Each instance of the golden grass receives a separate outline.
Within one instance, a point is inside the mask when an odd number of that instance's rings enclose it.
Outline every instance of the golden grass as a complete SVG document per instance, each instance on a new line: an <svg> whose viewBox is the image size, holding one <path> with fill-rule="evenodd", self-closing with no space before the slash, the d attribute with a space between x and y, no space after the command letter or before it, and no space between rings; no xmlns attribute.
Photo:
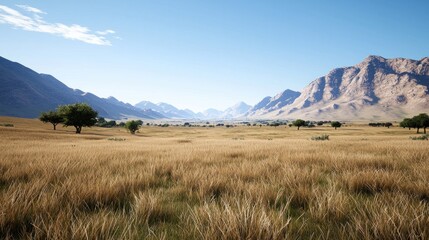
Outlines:
<svg viewBox="0 0 429 240"><path fill-rule="evenodd" d="M400 128L371 128L361 125L351 125L335 130L329 127L296 130L288 127L187 128L181 127L143 127L137 135L130 135L123 129L84 128L81 135L75 135L72 128L59 128L54 132L49 125L36 120L0 117L0 123L12 123L14 127L0 127L0 239L274 239L429 239L429 141L410 141L415 132ZM330 141L311 141L311 136L329 134Z"/></svg>

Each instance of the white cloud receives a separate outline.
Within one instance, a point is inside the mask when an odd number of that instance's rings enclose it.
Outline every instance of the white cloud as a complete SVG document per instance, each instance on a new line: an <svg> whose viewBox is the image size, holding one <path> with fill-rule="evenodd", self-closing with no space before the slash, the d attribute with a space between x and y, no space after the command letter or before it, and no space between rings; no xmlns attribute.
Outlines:
<svg viewBox="0 0 429 240"><path fill-rule="evenodd" d="M109 30L101 31L97 31L96 33L100 35L104 35L113 34L117 33L113 30L107 29Z"/></svg>
<svg viewBox="0 0 429 240"><path fill-rule="evenodd" d="M15 5L18 7L23 9L23 10L37 14L46 14L46 12L44 12L39 9L26 5Z"/></svg>
<svg viewBox="0 0 429 240"><path fill-rule="evenodd" d="M0 24L6 24L18 29L23 29L21 30L46 33L64 37L64 38L74 40L80 41L91 44L100 45L105 45L110 46L111 42L106 37L106 35L115 33L115 31L109 29L104 31L99 31L93 32L88 28L76 24L68 25L60 23L51 23L44 21L42 17L38 14L47 14L41 10L25 5L16 5L24 10L33 13L33 16L26 15L18 11L3 5L0 5Z"/></svg>

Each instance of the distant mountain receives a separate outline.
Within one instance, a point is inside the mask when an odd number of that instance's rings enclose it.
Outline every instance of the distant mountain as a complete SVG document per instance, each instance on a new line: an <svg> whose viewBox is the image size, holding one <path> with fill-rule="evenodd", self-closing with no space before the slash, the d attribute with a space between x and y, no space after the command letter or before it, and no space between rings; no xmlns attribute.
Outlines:
<svg viewBox="0 0 429 240"><path fill-rule="evenodd" d="M429 112L429 57L419 60L415 60L402 58L388 59L378 56L369 56L360 63L354 66L334 69L326 75L315 80L302 90L301 94L291 102L292 98L280 101L277 108L261 110L270 103L266 97L247 114L254 118L274 119L278 118L291 119L299 118L319 120L396 120L422 112Z"/></svg>
<svg viewBox="0 0 429 240"><path fill-rule="evenodd" d="M169 118L176 119L198 119L202 120L213 119L236 119L244 116L247 111L252 107L244 102L240 102L231 107L230 107L223 111L211 108L204 111L196 113L188 109L179 109L170 104L166 103L153 103L149 101L141 101L135 105L135 107L146 110L150 109L159 113Z"/></svg>
<svg viewBox="0 0 429 240"><path fill-rule="evenodd" d="M275 111L293 103L300 95L300 93L298 92L287 89L273 97L266 97L253 107L246 113L246 116L259 116L270 112Z"/></svg>
<svg viewBox="0 0 429 240"><path fill-rule="evenodd" d="M136 107L143 110L152 110L157 112L168 118L179 119L191 119L198 118L197 114L188 109L186 109L182 110L177 108L170 104L164 103L158 103L156 104L149 101L142 101L134 105Z"/></svg>
<svg viewBox="0 0 429 240"><path fill-rule="evenodd" d="M220 118L223 113L224 112L213 108L210 108L206 110L201 113L201 118L204 119L216 119Z"/></svg>
<svg viewBox="0 0 429 240"><path fill-rule="evenodd" d="M239 102L233 106L226 109L220 116L221 119L234 119L242 117L253 107L243 102Z"/></svg>
<svg viewBox="0 0 429 240"><path fill-rule="evenodd" d="M87 103L94 108L98 112L100 116L113 119L120 119L130 117L148 119L152 119L163 118L162 114L149 110L144 111L126 103L124 103L112 97L106 99L98 97L91 93L87 93L77 89L72 89L67 86L52 76L45 74L40 74L18 63L13 62L1 57L0 58L0 115L21 117L34 118L39 116L41 112L51 110L56 108L60 105L81 102Z"/></svg>

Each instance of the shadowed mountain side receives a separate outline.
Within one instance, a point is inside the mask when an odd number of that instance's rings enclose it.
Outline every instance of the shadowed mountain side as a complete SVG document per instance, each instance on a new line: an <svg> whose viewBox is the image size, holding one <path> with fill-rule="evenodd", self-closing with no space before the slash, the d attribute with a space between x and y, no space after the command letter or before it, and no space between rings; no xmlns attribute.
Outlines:
<svg viewBox="0 0 429 240"><path fill-rule="evenodd" d="M100 116L113 119L119 119L131 117L149 119L163 118L162 114L149 110L141 110L129 104L123 103L113 98L103 99L91 93L86 93L79 90L75 90L70 88L52 76L45 74L40 74L22 65L0 57L0 115L33 118L38 117L41 112L51 110L56 108L60 105L82 102L88 103L98 112Z"/></svg>

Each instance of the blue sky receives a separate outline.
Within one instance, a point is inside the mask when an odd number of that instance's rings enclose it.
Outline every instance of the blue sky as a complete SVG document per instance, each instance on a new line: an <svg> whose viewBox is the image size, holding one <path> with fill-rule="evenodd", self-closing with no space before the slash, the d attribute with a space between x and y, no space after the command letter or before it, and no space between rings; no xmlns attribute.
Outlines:
<svg viewBox="0 0 429 240"><path fill-rule="evenodd" d="M429 55L428 1L268 1L236 0L196 1L85 1L81 0L69 1L46 0L42 1L21 1L1 0L0 5L0 56L19 62L39 72L51 74L69 86L94 93L102 97L114 96L121 100L134 104L142 100L170 103L179 107L200 111L210 107L224 109L240 101L253 105L266 96L272 96L288 88L299 91L317 77L325 75L333 68L356 64L369 55L380 55L388 58L399 57L419 59Z"/></svg>

